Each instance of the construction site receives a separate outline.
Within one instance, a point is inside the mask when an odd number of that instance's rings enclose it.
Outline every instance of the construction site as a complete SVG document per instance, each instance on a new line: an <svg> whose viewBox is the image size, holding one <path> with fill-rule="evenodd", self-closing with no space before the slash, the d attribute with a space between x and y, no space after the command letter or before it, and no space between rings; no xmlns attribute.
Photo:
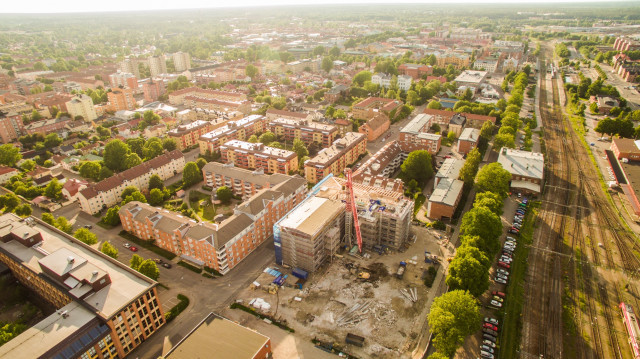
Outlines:
<svg viewBox="0 0 640 359"><path fill-rule="evenodd" d="M295 335L302 340L314 341L319 347L336 348L359 358L408 358L415 347L424 328L428 310L443 272L440 245L436 237L427 228L415 227L415 238L400 251L388 248L380 252L364 249L361 255L351 254L346 250L331 257L313 273L286 266L269 267L256 279L250 287L242 291L237 298L239 302L273 318L295 330ZM432 288L425 285L425 279L434 283Z"/></svg>
<svg viewBox="0 0 640 359"><path fill-rule="evenodd" d="M440 244L429 229L411 226L413 202L403 196L402 191L371 186L353 182L350 170L346 172L346 178L328 177L314 187L306 198L273 226L277 267L269 267L239 296L238 301L294 329L307 340L313 340L318 347L328 351L337 349L358 357L408 357L423 332L429 306L431 286L442 277Z"/></svg>

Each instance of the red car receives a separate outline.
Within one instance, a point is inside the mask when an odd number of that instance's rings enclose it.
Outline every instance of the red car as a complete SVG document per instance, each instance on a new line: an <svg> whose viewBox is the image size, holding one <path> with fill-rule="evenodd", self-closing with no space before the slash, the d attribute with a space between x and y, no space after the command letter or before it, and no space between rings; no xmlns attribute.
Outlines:
<svg viewBox="0 0 640 359"><path fill-rule="evenodd" d="M492 294L492 295L497 296L504 298L505 298L505 293L497 291L493 291Z"/></svg>
<svg viewBox="0 0 640 359"><path fill-rule="evenodd" d="M483 328L487 328L495 331L499 331L498 330L497 326L494 325L490 323L484 323L483 326Z"/></svg>
<svg viewBox="0 0 640 359"><path fill-rule="evenodd" d="M498 266L508 269L510 269L510 265L504 262L500 261L499 263L498 261Z"/></svg>
<svg viewBox="0 0 640 359"><path fill-rule="evenodd" d="M138 250L138 248L134 246L131 246L129 249L133 252L137 252Z"/></svg>

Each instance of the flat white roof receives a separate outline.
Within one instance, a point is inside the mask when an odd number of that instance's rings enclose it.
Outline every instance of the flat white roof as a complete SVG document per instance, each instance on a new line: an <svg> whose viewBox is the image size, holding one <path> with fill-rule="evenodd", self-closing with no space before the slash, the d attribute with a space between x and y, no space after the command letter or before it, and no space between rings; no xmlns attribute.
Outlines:
<svg viewBox="0 0 640 359"><path fill-rule="evenodd" d="M293 211L288 214L279 224L281 228L289 228L297 230L306 234L312 236L324 227L325 223L331 220L338 213L342 211L343 207L341 202L321 197L313 196L307 199L302 203Z"/></svg>
<svg viewBox="0 0 640 359"><path fill-rule="evenodd" d="M506 148L503 147L500 151L497 163L501 164L503 168L510 172L513 175L523 176L525 177L543 179L544 161L543 154L539 153L525 151Z"/></svg>

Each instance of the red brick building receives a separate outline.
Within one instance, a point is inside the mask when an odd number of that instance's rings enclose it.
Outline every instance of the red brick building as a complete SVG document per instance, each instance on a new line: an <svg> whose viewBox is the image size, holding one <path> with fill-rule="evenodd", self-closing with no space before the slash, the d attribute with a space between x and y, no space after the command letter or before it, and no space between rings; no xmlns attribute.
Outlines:
<svg viewBox="0 0 640 359"><path fill-rule="evenodd" d="M426 150L433 154L438 153L441 145L441 137L440 135L428 132L432 118L432 116L425 114L419 114L404 127L400 131L398 141L404 153L405 152L411 152L417 150Z"/></svg>
<svg viewBox="0 0 640 359"><path fill-rule="evenodd" d="M358 132L366 135L368 141L373 141L380 137L383 133L389 129L390 125L390 120L388 116L383 113L378 113L370 119L359 128Z"/></svg>
<svg viewBox="0 0 640 359"><path fill-rule="evenodd" d="M457 148L457 152L463 155L465 155L477 147L479 139L480 134L480 130L473 128L465 128L462 133L458 139Z"/></svg>
<svg viewBox="0 0 640 359"><path fill-rule="evenodd" d="M354 118L367 120L372 118L379 112L383 112L388 115L392 111L402 106L404 104L401 101L390 99L374 97L370 97L363 100L358 103L353 105L352 113Z"/></svg>
<svg viewBox="0 0 640 359"><path fill-rule="evenodd" d="M428 65L416 64L406 63L399 66L398 69L399 74L411 76L414 80L418 80L422 78L423 75L431 75L433 72L433 67Z"/></svg>
<svg viewBox="0 0 640 359"><path fill-rule="evenodd" d="M631 139L623 138L613 138L611 146L611 150L614 154L617 159L620 160L625 159L629 161L640 161L640 150L637 145L635 140Z"/></svg>
<svg viewBox="0 0 640 359"><path fill-rule="evenodd" d="M143 90L144 98L145 102L152 102L157 101L158 97L164 94L165 90L164 85L160 82L155 82L154 83L152 79L150 82L144 82L142 86Z"/></svg>
<svg viewBox="0 0 640 359"><path fill-rule="evenodd" d="M213 130L217 127L222 127L222 122L216 126L209 121L202 121L198 120L188 124L178 126L178 127L169 131L167 135L175 140L177 145L177 149L181 151L192 146L197 145L199 137Z"/></svg>
<svg viewBox="0 0 640 359"><path fill-rule="evenodd" d="M65 128L65 126L73 120L69 117L61 117L59 118L44 120L33 122L23 128L27 134L42 133L40 134L47 135L48 133L60 131Z"/></svg>

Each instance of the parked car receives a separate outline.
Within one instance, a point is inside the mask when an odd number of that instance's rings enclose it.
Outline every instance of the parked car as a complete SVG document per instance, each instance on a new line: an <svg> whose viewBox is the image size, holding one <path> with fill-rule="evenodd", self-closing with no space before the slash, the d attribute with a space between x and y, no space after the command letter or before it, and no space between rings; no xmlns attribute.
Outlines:
<svg viewBox="0 0 640 359"><path fill-rule="evenodd" d="M83 227L88 229L92 229L92 225L88 224L86 225L83 226Z"/></svg>
<svg viewBox="0 0 640 359"><path fill-rule="evenodd" d="M491 329L495 331L498 331L497 326L494 325L490 323L484 323L483 326L483 328L486 328Z"/></svg>
<svg viewBox="0 0 640 359"><path fill-rule="evenodd" d="M503 275L507 276L509 275L509 271L506 270L501 268L498 268L497 271L497 273L503 274Z"/></svg>
<svg viewBox="0 0 640 359"><path fill-rule="evenodd" d="M484 359L493 359L495 358L494 355L488 352L484 351L481 350L481 357Z"/></svg>
<svg viewBox="0 0 640 359"><path fill-rule="evenodd" d="M508 240L516 242L517 240L513 237L508 236L507 235L506 240Z"/></svg>
<svg viewBox="0 0 640 359"><path fill-rule="evenodd" d="M164 262L160 259L156 258L152 260L157 264L161 264Z"/></svg>
<svg viewBox="0 0 640 359"><path fill-rule="evenodd" d="M499 263L498 261L498 266L508 269L510 269L510 265L504 262L500 261Z"/></svg>
<svg viewBox="0 0 640 359"><path fill-rule="evenodd" d="M512 258L504 256L501 256L499 259L499 261L509 264L512 262Z"/></svg>
<svg viewBox="0 0 640 359"><path fill-rule="evenodd" d="M509 233L513 234L517 234L515 235L519 234L519 230L517 228L513 228L513 226L509 231Z"/></svg>
<svg viewBox="0 0 640 359"><path fill-rule="evenodd" d="M491 300L490 304L495 307L501 308L503 306L502 303L494 300Z"/></svg>
<svg viewBox="0 0 640 359"><path fill-rule="evenodd" d="M492 348L495 348L495 344L491 341L487 339L484 339L482 343L484 345L488 346Z"/></svg>
<svg viewBox="0 0 640 359"><path fill-rule="evenodd" d="M134 246L132 246L128 248L133 252L137 252L138 250L138 248Z"/></svg>
<svg viewBox="0 0 640 359"><path fill-rule="evenodd" d="M506 285L507 283L507 281L499 277L495 277L494 279L496 283L502 284Z"/></svg>
<svg viewBox="0 0 640 359"><path fill-rule="evenodd" d="M124 243L123 247L124 246L125 248L129 248L132 246L128 243Z"/></svg>
<svg viewBox="0 0 640 359"><path fill-rule="evenodd" d="M504 299L498 296L493 296L493 300L498 301L498 302L503 303L504 301ZM495 330L497 330L496 328Z"/></svg>
<svg viewBox="0 0 640 359"><path fill-rule="evenodd" d="M172 268L172 265L168 263L164 262L161 265L164 267L168 269Z"/></svg>
<svg viewBox="0 0 640 359"><path fill-rule="evenodd" d="M497 296L504 298L506 297L505 293L498 291L494 291L493 290L492 295ZM498 324L496 319L496 325Z"/></svg>
<svg viewBox="0 0 640 359"><path fill-rule="evenodd" d="M497 337L497 332L493 330L487 328L483 328L483 332L489 334L490 334ZM501 303L497 303L500 305L501 305ZM492 303L493 305L493 302Z"/></svg>
<svg viewBox="0 0 640 359"><path fill-rule="evenodd" d="M504 280L508 280L508 275L502 274L503 273L498 273L497 272L496 277Z"/></svg>
<svg viewBox="0 0 640 359"><path fill-rule="evenodd" d="M494 349L486 345L483 345L479 348L483 351L484 351L488 352L492 354L494 353Z"/></svg>
<svg viewBox="0 0 640 359"><path fill-rule="evenodd" d="M487 333L483 333L483 340L486 340L491 342L495 344L496 341L496 337L492 335Z"/></svg>

